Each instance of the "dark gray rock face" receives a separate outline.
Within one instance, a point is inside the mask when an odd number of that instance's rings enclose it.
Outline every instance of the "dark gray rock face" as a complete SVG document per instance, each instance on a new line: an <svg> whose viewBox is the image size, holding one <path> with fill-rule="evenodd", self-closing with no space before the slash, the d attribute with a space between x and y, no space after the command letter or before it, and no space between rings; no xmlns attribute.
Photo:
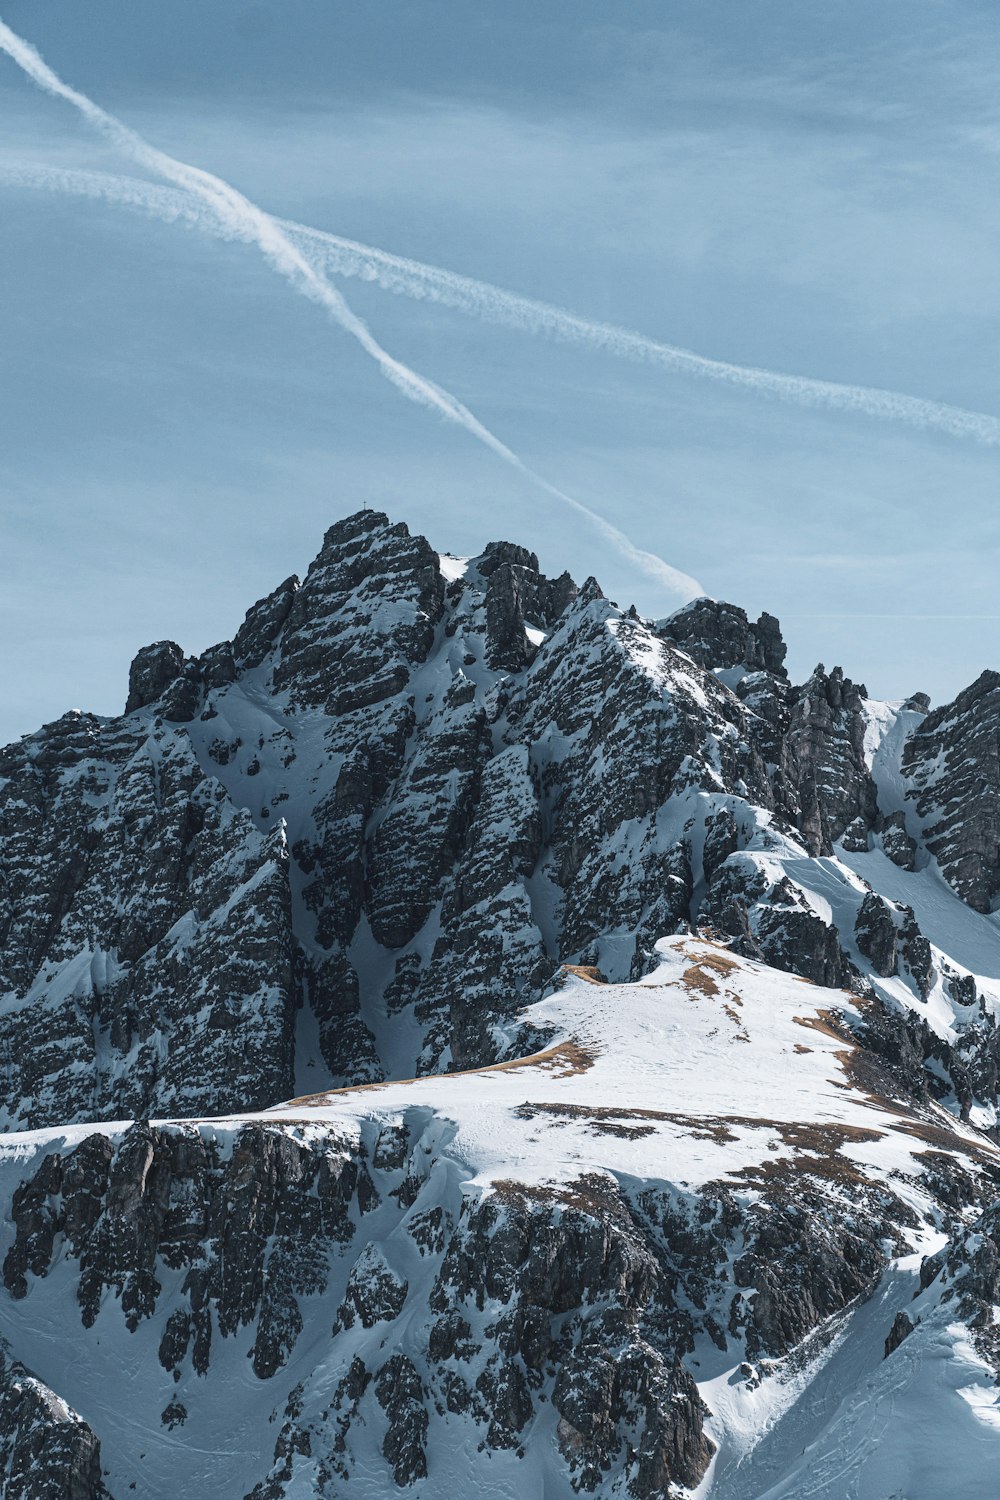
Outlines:
<svg viewBox="0 0 1000 1500"><path fill-rule="evenodd" d="M322 548L293 598L281 629L281 652L273 682L278 691L287 689L295 705L324 709L341 718L394 697L407 684L412 668L426 658L443 611L444 585L436 555L423 538L411 536L404 524L390 525L382 513L362 512L329 528Z"/></svg>
<svg viewBox="0 0 1000 1500"><path fill-rule="evenodd" d="M875 973L885 977L895 974L897 970L897 927L890 907L884 898L870 891L865 897L858 915L855 931L856 941L861 952L871 963Z"/></svg>
<svg viewBox="0 0 1000 1500"><path fill-rule="evenodd" d="M913 785L908 793L923 824L925 845L937 859L947 880L967 904L984 913L993 910L1000 886L1000 674L988 670L950 704L931 711L905 744L902 769Z"/></svg>
<svg viewBox="0 0 1000 1500"><path fill-rule="evenodd" d="M125 710L126 714L156 702L184 668L184 657L181 648L173 641L160 641L140 650L131 664L129 675L129 690Z"/></svg>
<svg viewBox="0 0 1000 1500"><path fill-rule="evenodd" d="M750 711L749 733L768 769L772 797L768 804L800 834L810 854L830 854L833 844L849 830L854 849L867 848L867 833L877 822L877 793L864 758L864 687L852 683L838 666L828 673L821 664L803 686L790 685L784 665L786 650L777 619L765 612L754 625L737 606L699 598L658 627L667 638L678 643L693 660L725 681Z"/></svg>
<svg viewBox="0 0 1000 1500"><path fill-rule="evenodd" d="M412 1362L404 1354L394 1354L383 1366L375 1380L375 1394L389 1420L383 1444L383 1452L392 1467L393 1479L398 1486L406 1486L427 1475L425 1446L429 1421L423 1386L418 1372Z"/></svg>
<svg viewBox="0 0 1000 1500"><path fill-rule="evenodd" d="M395 1274L375 1247L369 1245L362 1253L349 1276L344 1299L337 1317L337 1328L351 1328L357 1320L363 1328L369 1329L380 1323L391 1322L399 1315L406 1301L409 1285Z"/></svg>
<svg viewBox="0 0 1000 1500"><path fill-rule="evenodd" d="M764 612L753 625L740 607L706 598L698 598L661 624L663 634L678 645L700 665L713 669L743 667L750 671L763 670L783 678L787 676L783 665L787 648L782 640L778 619Z"/></svg>
<svg viewBox="0 0 1000 1500"><path fill-rule="evenodd" d="M850 823L841 836L840 842L844 850L849 853L866 853L869 849L869 829L863 816L859 815Z"/></svg>
<svg viewBox="0 0 1000 1500"><path fill-rule="evenodd" d="M914 1325L910 1317L904 1309L899 1309L896 1314L892 1325L885 1341L884 1352L884 1357L888 1358L904 1341L913 1331Z"/></svg>
<svg viewBox="0 0 1000 1500"><path fill-rule="evenodd" d="M221 786L205 778L187 740L156 721L135 730L131 720L102 723L91 716L71 715L2 754L3 799L16 813L4 820L0 846L5 875L1 985L9 997L0 1014L0 1050L8 1070L12 1114L29 1124L64 1119L132 1116L150 1111L192 1113L202 1109L255 1107L290 1089L295 1004L289 924L288 856L282 832L258 833L247 813L229 803Z"/></svg>
<svg viewBox="0 0 1000 1500"><path fill-rule="evenodd" d="M549 830L548 868L562 895L563 947L592 962L612 909L616 926L633 934L624 975L641 972L655 937L689 915L690 869L678 878L677 849L664 849L658 830L658 812L669 800L738 785L766 807L771 800L765 765L753 747L746 709L708 672L692 680L690 662L639 619L621 613L586 586L566 614L543 655L511 696L507 714L507 738L526 742L539 769L542 828ZM633 858L623 861L620 851L624 837L634 841ZM546 753L553 738L560 753Z"/></svg>
<svg viewBox="0 0 1000 1500"><path fill-rule="evenodd" d="M877 793L863 751L865 725L863 703L867 690L845 678L839 667L828 674L820 664L806 684L791 691L788 698L789 724L782 743L781 780L785 808L802 835L810 855L831 854L833 843L860 819L863 826L873 826L877 814Z"/></svg>
<svg viewBox="0 0 1000 1500"><path fill-rule="evenodd" d="M245 668L254 668L261 664L278 638L292 608L299 585L298 577L292 575L281 583L273 592L252 606L232 641L232 659Z"/></svg>
<svg viewBox="0 0 1000 1500"><path fill-rule="evenodd" d="M850 971L836 931L815 912L788 878L783 876L753 911L751 928L762 958L772 966L799 974L816 984L828 987L840 987L849 983Z"/></svg>
<svg viewBox="0 0 1000 1500"><path fill-rule="evenodd" d="M802 890L785 875L770 885L758 868L728 860L709 887L701 915L710 930L728 939L734 951L828 987L849 987L855 974L835 928L814 911Z"/></svg>
<svg viewBox="0 0 1000 1500"><path fill-rule="evenodd" d="M756 1225L757 1233L748 1252L733 1267L737 1285L752 1290L753 1298L746 1330L746 1348L748 1360L786 1352L797 1345L808 1331L855 1299L870 1295L886 1267L885 1255L869 1228L849 1218L830 1224L808 1222L808 1194L793 1209L762 1214ZM738 1299L733 1308L731 1326L737 1326L745 1307ZM881 1226L895 1233L888 1214Z"/></svg>
<svg viewBox="0 0 1000 1500"><path fill-rule="evenodd" d="M953 1237L950 1244L933 1256L925 1259L921 1268L921 1287L925 1288L937 1282L941 1289L941 1299L952 1314L960 1317L970 1329L972 1341L978 1353L1000 1378L1000 1331L995 1320L995 1307L1000 1301L1000 1199L988 1205L982 1213Z"/></svg>
<svg viewBox="0 0 1000 1500"><path fill-rule="evenodd" d="M911 907L890 901L870 890L862 901L853 932L859 951L869 962L872 972L886 979L895 973L910 981L922 1001L928 999L934 974L934 965L930 944L924 936Z"/></svg>
<svg viewBox="0 0 1000 1500"><path fill-rule="evenodd" d="M15 1239L3 1264L4 1285L15 1299L27 1295L30 1277L45 1277L60 1252L79 1264L77 1293L83 1325L91 1326L109 1289L119 1300L125 1324L133 1333L156 1312L164 1273L184 1271L180 1299L170 1316L158 1353L164 1368L179 1372L189 1359L194 1372L204 1374L210 1362L213 1337L230 1337L244 1326L257 1325L251 1361L256 1376L266 1380L285 1362L303 1328L299 1297L325 1290L330 1248L341 1248L353 1238L356 1220L375 1195L363 1158L326 1133L321 1147L304 1148L285 1130L259 1123L242 1127L227 1153L211 1135L189 1126L154 1129L138 1123L115 1143L96 1133L66 1155L51 1154L13 1196Z"/></svg>
<svg viewBox="0 0 1000 1500"><path fill-rule="evenodd" d="M592 583L578 601L571 579L543 579L533 555L508 543L493 544L448 591L429 544L370 511L334 525L301 587L291 578L251 610L236 637L190 663L165 644L140 654L133 677L134 714L122 721L72 715L3 753L2 934L6 1008L0 1012L0 1046L11 1067L11 1118L25 1122L254 1108L292 1094L299 1014L314 1018L320 1082L378 1078L382 1067L363 1015L363 988L350 953L362 930L393 957L396 973L384 997L391 1010L414 1006L427 1035L422 1067L447 1054L463 1064L495 1056L494 1023L537 994L562 959L592 949L610 927L623 932L619 972L640 971L654 939L687 917L693 877L681 850L658 849L657 810L674 795L733 783L767 804L766 768L752 747L752 717L711 675L699 674L634 616L623 616ZM646 851L624 868L612 842L637 822ZM536 669L530 629L548 636Z"/></svg>
<svg viewBox="0 0 1000 1500"><path fill-rule="evenodd" d="M0 1491L7 1500L113 1500L102 1481L100 1444L91 1428L65 1402L14 1359L7 1345L0 1340Z"/></svg>
<svg viewBox="0 0 1000 1500"><path fill-rule="evenodd" d="M702 1430L705 1411L691 1377L679 1362L692 1328L675 1303L675 1276L661 1260L657 1234L602 1178L580 1184L579 1206L560 1208L559 1198L520 1192L516 1185L465 1214L446 1252L430 1304L441 1315L435 1335L442 1352L458 1352L459 1362L448 1393L452 1409L482 1413L491 1446L516 1447L535 1409L535 1392L549 1387L558 1418L557 1440L576 1489L593 1493L617 1474L629 1474L625 1493L644 1498L667 1492L672 1484L696 1485L714 1449ZM469 1322L455 1318L453 1308L473 1310L486 1296L504 1308L494 1326L495 1351L474 1384L461 1367L475 1352L467 1347Z"/></svg>
<svg viewBox="0 0 1000 1500"><path fill-rule="evenodd" d="M666 641L679 646L698 666L716 675L749 709L747 725L754 746L769 769L769 777L780 801L783 794L780 776L774 779L780 761L783 739L789 724L788 696L789 684L783 663L786 651L777 619L764 613L754 625L740 607L709 599L697 599L655 627Z"/></svg>
<svg viewBox="0 0 1000 1500"><path fill-rule="evenodd" d="M815 1190L805 1213L798 1204L747 1211L725 1190L686 1201L650 1188L630 1199L603 1176L580 1180L566 1195L506 1184L478 1203L468 1198L446 1236L427 1244L438 1268L427 1304L433 1318L425 1346L408 1344L413 1356L380 1354L374 1392L387 1421L381 1446L399 1486L423 1475L427 1409L473 1418L491 1449L520 1451L535 1418L551 1406L557 1417L555 1437L574 1492L621 1494L647 1500L699 1483L714 1450L704 1431L705 1410L684 1360L698 1332L707 1331L720 1348L733 1338L755 1358L782 1356L825 1319L872 1290L886 1262L878 1239L897 1235L886 1214L908 1216L902 1205L873 1202L863 1221L838 1193ZM321 1418L308 1390L297 1395L277 1444L275 1467L254 1500L278 1500L290 1491L296 1472L349 1476L359 1397L371 1376L362 1368ZM336 1413L338 1437L324 1462L324 1424ZM730 1277L722 1274L741 1245Z"/></svg>
<svg viewBox="0 0 1000 1500"><path fill-rule="evenodd" d="M904 813L896 812L883 819L879 837L882 849L888 858L901 869L911 871L916 868L917 843L907 831Z"/></svg>
<svg viewBox="0 0 1000 1500"><path fill-rule="evenodd" d="M533 659L539 646L527 634L527 628L539 629L552 625L577 595L577 587L567 573L552 581L540 573L536 555L511 542L493 542L472 563L472 568L486 581L485 602L485 646L487 663L496 670L520 673Z"/></svg>
<svg viewBox="0 0 1000 1500"><path fill-rule="evenodd" d="M403 949L423 927L441 891L442 878L452 869L463 848L471 823L490 736L485 710L473 701L464 702L461 685L447 694L439 712L425 722L418 747L396 780L389 809L367 844L367 910L374 937L387 949Z"/></svg>

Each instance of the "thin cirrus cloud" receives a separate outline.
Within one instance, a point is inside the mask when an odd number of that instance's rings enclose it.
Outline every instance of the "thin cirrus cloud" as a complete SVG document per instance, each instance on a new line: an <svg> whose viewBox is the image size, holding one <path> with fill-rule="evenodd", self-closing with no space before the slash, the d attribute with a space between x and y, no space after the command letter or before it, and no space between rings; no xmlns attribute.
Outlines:
<svg viewBox="0 0 1000 1500"><path fill-rule="evenodd" d="M619 528L530 469L518 455L491 432L460 401L389 354L312 261L306 257L281 224L222 179L164 153L83 94L66 84L44 61L36 49L0 20L0 47L42 91L71 104L91 126L143 168L163 178L208 209L223 236L255 244L267 261L296 291L325 310L355 340L401 393L460 427L546 493L585 517L624 558L666 589L682 603L704 593L700 584L656 555L637 547Z"/></svg>
<svg viewBox="0 0 1000 1500"><path fill-rule="evenodd" d="M594 349L633 362L737 388L804 407L840 411L993 446L1000 446L1000 419L992 415L883 388L830 381L710 358L613 324L588 319L563 308L482 281L286 219L272 220L317 272L368 281L396 295L437 303L498 325ZM0 167L0 179L8 184L98 198L135 208L164 221L184 221L210 233L232 238L233 222L212 212L212 203L135 178L78 169L15 164Z"/></svg>

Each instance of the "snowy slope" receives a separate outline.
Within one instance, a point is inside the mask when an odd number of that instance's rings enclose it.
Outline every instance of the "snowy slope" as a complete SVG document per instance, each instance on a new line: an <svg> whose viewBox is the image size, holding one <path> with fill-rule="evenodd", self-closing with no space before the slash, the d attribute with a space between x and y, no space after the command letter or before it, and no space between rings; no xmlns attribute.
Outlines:
<svg viewBox="0 0 1000 1500"><path fill-rule="evenodd" d="M920 1175L915 1156L924 1148L917 1117L851 1086L852 1043L832 1029L858 1016L854 999L733 956L721 947L690 937L660 940L657 969L634 985L614 985L567 974L561 991L527 1010L524 1019L557 1038L535 1057L470 1072L324 1094L272 1108L268 1118L322 1121L338 1128L357 1120L360 1102L378 1118L396 1117L416 1106L453 1123L452 1150L474 1169L469 1182L480 1187L507 1176L534 1186L560 1185L592 1170L657 1179L695 1190L722 1176L751 1173L795 1148L795 1131L806 1122L822 1135L815 1149L889 1179L895 1174ZM975 1155L995 1148L942 1109L930 1105L927 1117L954 1135L957 1150ZM604 1123L640 1125L634 1138L600 1129Z"/></svg>
<svg viewBox="0 0 1000 1500"><path fill-rule="evenodd" d="M863 1490L837 1489L848 1469L866 1464L892 1408L919 1425L937 1460L908 1482L909 1500L935 1500L940 1473L976 1431L977 1456L963 1472L1000 1461L1000 1419L985 1421L994 1401L982 1361L930 1288L912 1310L926 1321L884 1366L882 1347L899 1308L910 1308L921 1253L939 1248L946 1218L927 1179L928 1161L987 1184L1000 1170L1000 1150L936 1105L914 1108L884 1096L843 1027L856 1017L854 999L735 957L720 946L683 936L659 943L657 969L638 984L612 985L567 972L563 989L531 1009L530 1022L553 1038L536 1056L472 1073L369 1086L294 1100L257 1117L204 1121L197 1128L229 1153L242 1127L263 1120L315 1149L366 1150L380 1203L355 1217L348 1242L323 1251L322 1289L302 1299L303 1326L287 1361L271 1380L258 1379L249 1362L256 1322L214 1341L208 1373L198 1374L182 1359L177 1381L157 1356L167 1322L184 1304L184 1272L157 1262L155 1311L130 1334L114 1289L104 1293L94 1326L84 1329L76 1301L80 1267L71 1253L58 1254L44 1277L28 1274L28 1296L0 1303L4 1329L23 1361L64 1396L100 1435L110 1491L150 1496L248 1493L268 1472L293 1389L294 1427L310 1433L280 1494L318 1494L331 1436L325 1412L355 1358L375 1373L391 1354L403 1353L417 1371L431 1417L421 1444L428 1470L413 1491L438 1500L459 1493L545 1495L568 1484L567 1452L551 1410L558 1370L543 1365L516 1448L482 1456L483 1418L475 1411L448 1411L448 1376L456 1361L434 1348L444 1272L466 1219L493 1200L507 1217L532 1200L563 1212L599 1179L633 1206L655 1199L686 1213L724 1196L735 1216L728 1250L705 1276L704 1311L717 1311L716 1336L739 1285L734 1263L754 1238L753 1213L774 1194L807 1196L833 1222L851 1222L860 1203L886 1211L895 1229L875 1247L882 1277L872 1302L852 1299L787 1353L747 1358L747 1333L731 1322L718 1347L695 1311L693 1348L685 1361L708 1408L704 1427L718 1451L698 1493L723 1498L799 1494L802 1449L823 1495L883 1495L884 1463ZM386 1416L369 1387L348 1425L344 1449L352 1494L381 1498L393 1487L384 1445ZM450 1287L446 1303L467 1317L472 1376L490 1372L503 1297L479 1308ZM6 1173L30 1174L46 1152L74 1147L88 1132L78 1128L8 1137L2 1147ZM330 1324L352 1285L377 1289L381 1278L391 1290L368 1328L356 1320L330 1336ZM610 1467L601 1492L626 1493L629 1466L619 1458ZM401 1129L408 1138L404 1160L384 1145ZM176 1428L160 1420L173 1404L187 1414ZM553 1325L573 1318L571 1307L547 1314Z"/></svg>

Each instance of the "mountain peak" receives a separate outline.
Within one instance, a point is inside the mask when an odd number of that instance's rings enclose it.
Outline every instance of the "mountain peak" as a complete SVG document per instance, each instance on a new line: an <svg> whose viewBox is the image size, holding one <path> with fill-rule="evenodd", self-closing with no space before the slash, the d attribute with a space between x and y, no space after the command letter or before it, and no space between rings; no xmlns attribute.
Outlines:
<svg viewBox="0 0 1000 1500"><path fill-rule="evenodd" d="M0 1052L6 1081L0 1184L13 1236L3 1267L10 1355L0 1347L0 1454L31 1449L47 1482L94 1500L143 1480L149 1494L228 1492L270 1500L346 1487L424 1486L432 1497L530 1484L644 1500L711 1482L720 1500L773 1491L771 1461L800 1494L805 1426L843 1474L839 1380L863 1412L928 1350L967 1389L969 1361L993 1372L990 1255L1000 1256L996 1225L1000 948L991 914L1000 894L999 675L989 672L950 705L876 703L838 667L791 684L777 618L702 598L662 622L607 601L596 581L543 576L533 550L504 540L459 563L381 512L363 510L330 526L315 561L251 607L234 637L191 659L171 640L136 653L123 717L69 714L0 754ZM233 1352L254 1374L233 1383ZM947 1425L933 1431L958 1463Z"/></svg>

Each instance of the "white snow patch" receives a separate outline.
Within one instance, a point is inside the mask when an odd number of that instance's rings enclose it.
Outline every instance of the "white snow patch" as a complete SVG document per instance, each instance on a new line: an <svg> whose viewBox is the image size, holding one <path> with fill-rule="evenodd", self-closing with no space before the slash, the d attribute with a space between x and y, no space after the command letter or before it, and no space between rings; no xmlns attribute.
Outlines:
<svg viewBox="0 0 1000 1500"><path fill-rule="evenodd" d="M458 557L448 554L438 554L439 560L439 571L448 583L453 582L465 576L471 559Z"/></svg>

